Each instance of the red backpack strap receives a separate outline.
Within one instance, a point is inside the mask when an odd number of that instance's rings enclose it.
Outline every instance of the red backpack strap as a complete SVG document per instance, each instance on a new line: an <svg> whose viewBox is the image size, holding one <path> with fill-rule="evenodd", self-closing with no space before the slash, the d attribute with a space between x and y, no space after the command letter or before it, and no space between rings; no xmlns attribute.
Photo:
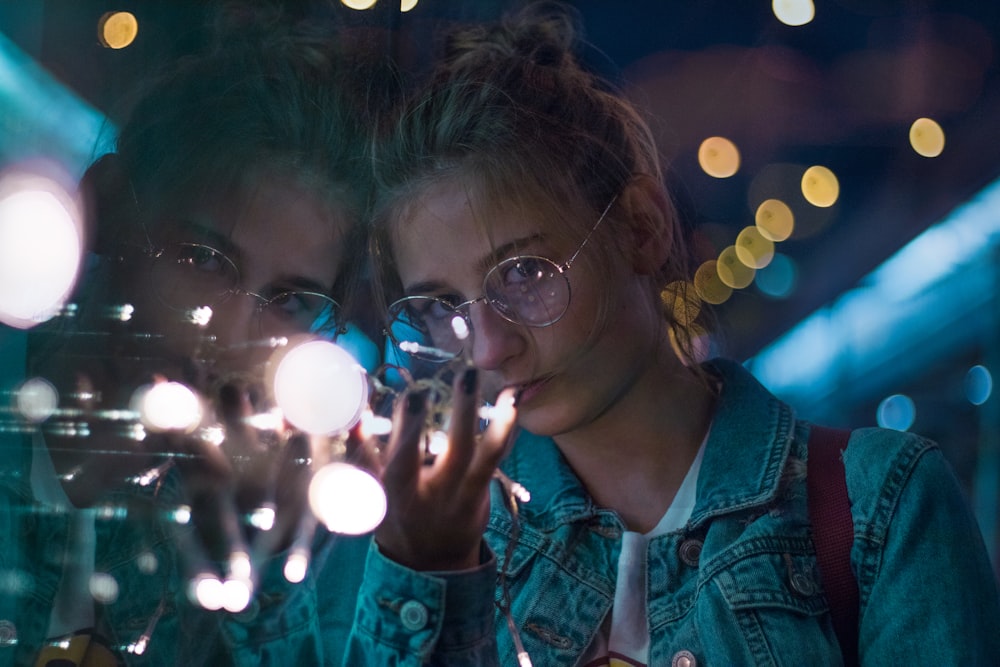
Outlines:
<svg viewBox="0 0 1000 667"><path fill-rule="evenodd" d="M854 529L847 490L842 453L847 447L850 431L816 426L810 427L807 475L808 510L821 581L830 607L833 625L843 653L845 665L858 665L859 596L857 582L851 568L850 553L854 538Z"/></svg>

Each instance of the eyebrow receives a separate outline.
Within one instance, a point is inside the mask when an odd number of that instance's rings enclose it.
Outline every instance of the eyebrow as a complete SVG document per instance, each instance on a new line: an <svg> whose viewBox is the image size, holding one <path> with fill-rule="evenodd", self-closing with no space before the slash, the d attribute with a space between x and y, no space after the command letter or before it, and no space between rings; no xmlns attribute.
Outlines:
<svg viewBox="0 0 1000 667"><path fill-rule="evenodd" d="M517 250L525 247L544 238L542 233L534 233L526 236L517 238L497 247L482 257L476 264L479 269L485 273L504 260L518 255ZM432 293L446 287L446 283L436 280L429 280L414 283L405 287L404 292L407 296L411 296Z"/></svg>
<svg viewBox="0 0 1000 667"><path fill-rule="evenodd" d="M240 259L241 253L240 249L227 235L196 220L188 219L180 219L176 221L180 230L192 233L198 237L198 241L220 251L235 263L241 274ZM293 291L305 291L328 295L333 294L333 286L325 286L319 282L301 275L291 274L281 276L266 287L275 284L286 284Z"/></svg>

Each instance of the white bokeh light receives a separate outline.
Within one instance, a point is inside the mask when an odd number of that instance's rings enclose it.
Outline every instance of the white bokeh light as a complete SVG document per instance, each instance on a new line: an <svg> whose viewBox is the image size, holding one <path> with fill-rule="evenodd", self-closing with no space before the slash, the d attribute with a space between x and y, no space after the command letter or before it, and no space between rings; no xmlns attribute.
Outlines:
<svg viewBox="0 0 1000 667"><path fill-rule="evenodd" d="M804 25L812 21L815 17L815 6L812 0L772 0L772 10L775 16L784 24L794 27Z"/></svg>
<svg viewBox="0 0 1000 667"><path fill-rule="evenodd" d="M286 580L292 583L299 583L304 580L308 569L309 557L308 552L301 550L296 550L289 554L285 564L283 572Z"/></svg>
<svg viewBox="0 0 1000 667"><path fill-rule="evenodd" d="M381 522L385 515L387 504L385 493L379 481L369 473L355 466L340 462L335 462L326 465L315 473L310 483L308 496L311 509L315 515L331 531L344 534L359 535L375 529Z"/></svg>
<svg viewBox="0 0 1000 667"><path fill-rule="evenodd" d="M368 399L368 383L364 368L344 349L328 341L316 340L298 345L287 352L278 364L273 384L275 400L288 422L307 433L318 435L331 434L351 427L359 420Z"/></svg>
<svg viewBox="0 0 1000 667"><path fill-rule="evenodd" d="M48 381L43 378L35 377L25 381L16 391L16 409L23 417L29 421L37 423L44 421L54 414L58 406L58 393L55 387Z"/></svg>
<svg viewBox="0 0 1000 667"><path fill-rule="evenodd" d="M205 574L197 577L192 581L189 594L192 599L205 609L213 611L221 609L223 605L223 583L217 576Z"/></svg>
<svg viewBox="0 0 1000 667"><path fill-rule="evenodd" d="M228 578L222 584L222 590L221 599L223 608L232 613L237 613L242 611L248 607L252 598L253 588L249 579L237 578Z"/></svg>
<svg viewBox="0 0 1000 667"><path fill-rule="evenodd" d="M82 257L82 233L79 210L67 191L56 180L38 175L19 173L8 173L0 178L0 321L16 328L29 328L54 316L62 306L75 285Z"/></svg>
<svg viewBox="0 0 1000 667"><path fill-rule="evenodd" d="M136 390L131 399L132 409L139 413L142 424L151 431L168 431L172 430L191 431L196 428L201 421L203 413L201 401L193 391L182 383L174 382L158 382L151 385L144 385Z"/></svg>

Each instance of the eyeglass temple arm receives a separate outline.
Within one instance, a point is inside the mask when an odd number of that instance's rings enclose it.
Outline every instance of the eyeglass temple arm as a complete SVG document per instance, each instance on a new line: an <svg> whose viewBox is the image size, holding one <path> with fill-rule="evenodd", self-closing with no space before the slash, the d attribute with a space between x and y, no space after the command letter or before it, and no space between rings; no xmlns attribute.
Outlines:
<svg viewBox="0 0 1000 667"><path fill-rule="evenodd" d="M582 251L595 231L605 218L607 214L616 202L618 195L616 194L609 202L592 228L590 229L580 245L570 258L563 264L562 269L564 271L568 270L577 257Z"/></svg>

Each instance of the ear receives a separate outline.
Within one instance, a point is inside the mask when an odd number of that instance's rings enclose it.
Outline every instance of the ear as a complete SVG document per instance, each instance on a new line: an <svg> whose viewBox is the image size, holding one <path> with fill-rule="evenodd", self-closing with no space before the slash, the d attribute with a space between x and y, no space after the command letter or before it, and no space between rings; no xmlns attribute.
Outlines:
<svg viewBox="0 0 1000 667"><path fill-rule="evenodd" d="M114 252L122 237L138 214L138 208L128 178L116 153L109 153L98 158L85 172L80 183L80 191L85 203L85 210L88 247L97 254L108 254Z"/></svg>
<svg viewBox="0 0 1000 667"><path fill-rule="evenodd" d="M632 258L633 268L639 275L656 275L667 260L674 246L675 220L675 212L668 199L663 185L650 176L637 175L628 183L619 198L620 204L632 232Z"/></svg>

